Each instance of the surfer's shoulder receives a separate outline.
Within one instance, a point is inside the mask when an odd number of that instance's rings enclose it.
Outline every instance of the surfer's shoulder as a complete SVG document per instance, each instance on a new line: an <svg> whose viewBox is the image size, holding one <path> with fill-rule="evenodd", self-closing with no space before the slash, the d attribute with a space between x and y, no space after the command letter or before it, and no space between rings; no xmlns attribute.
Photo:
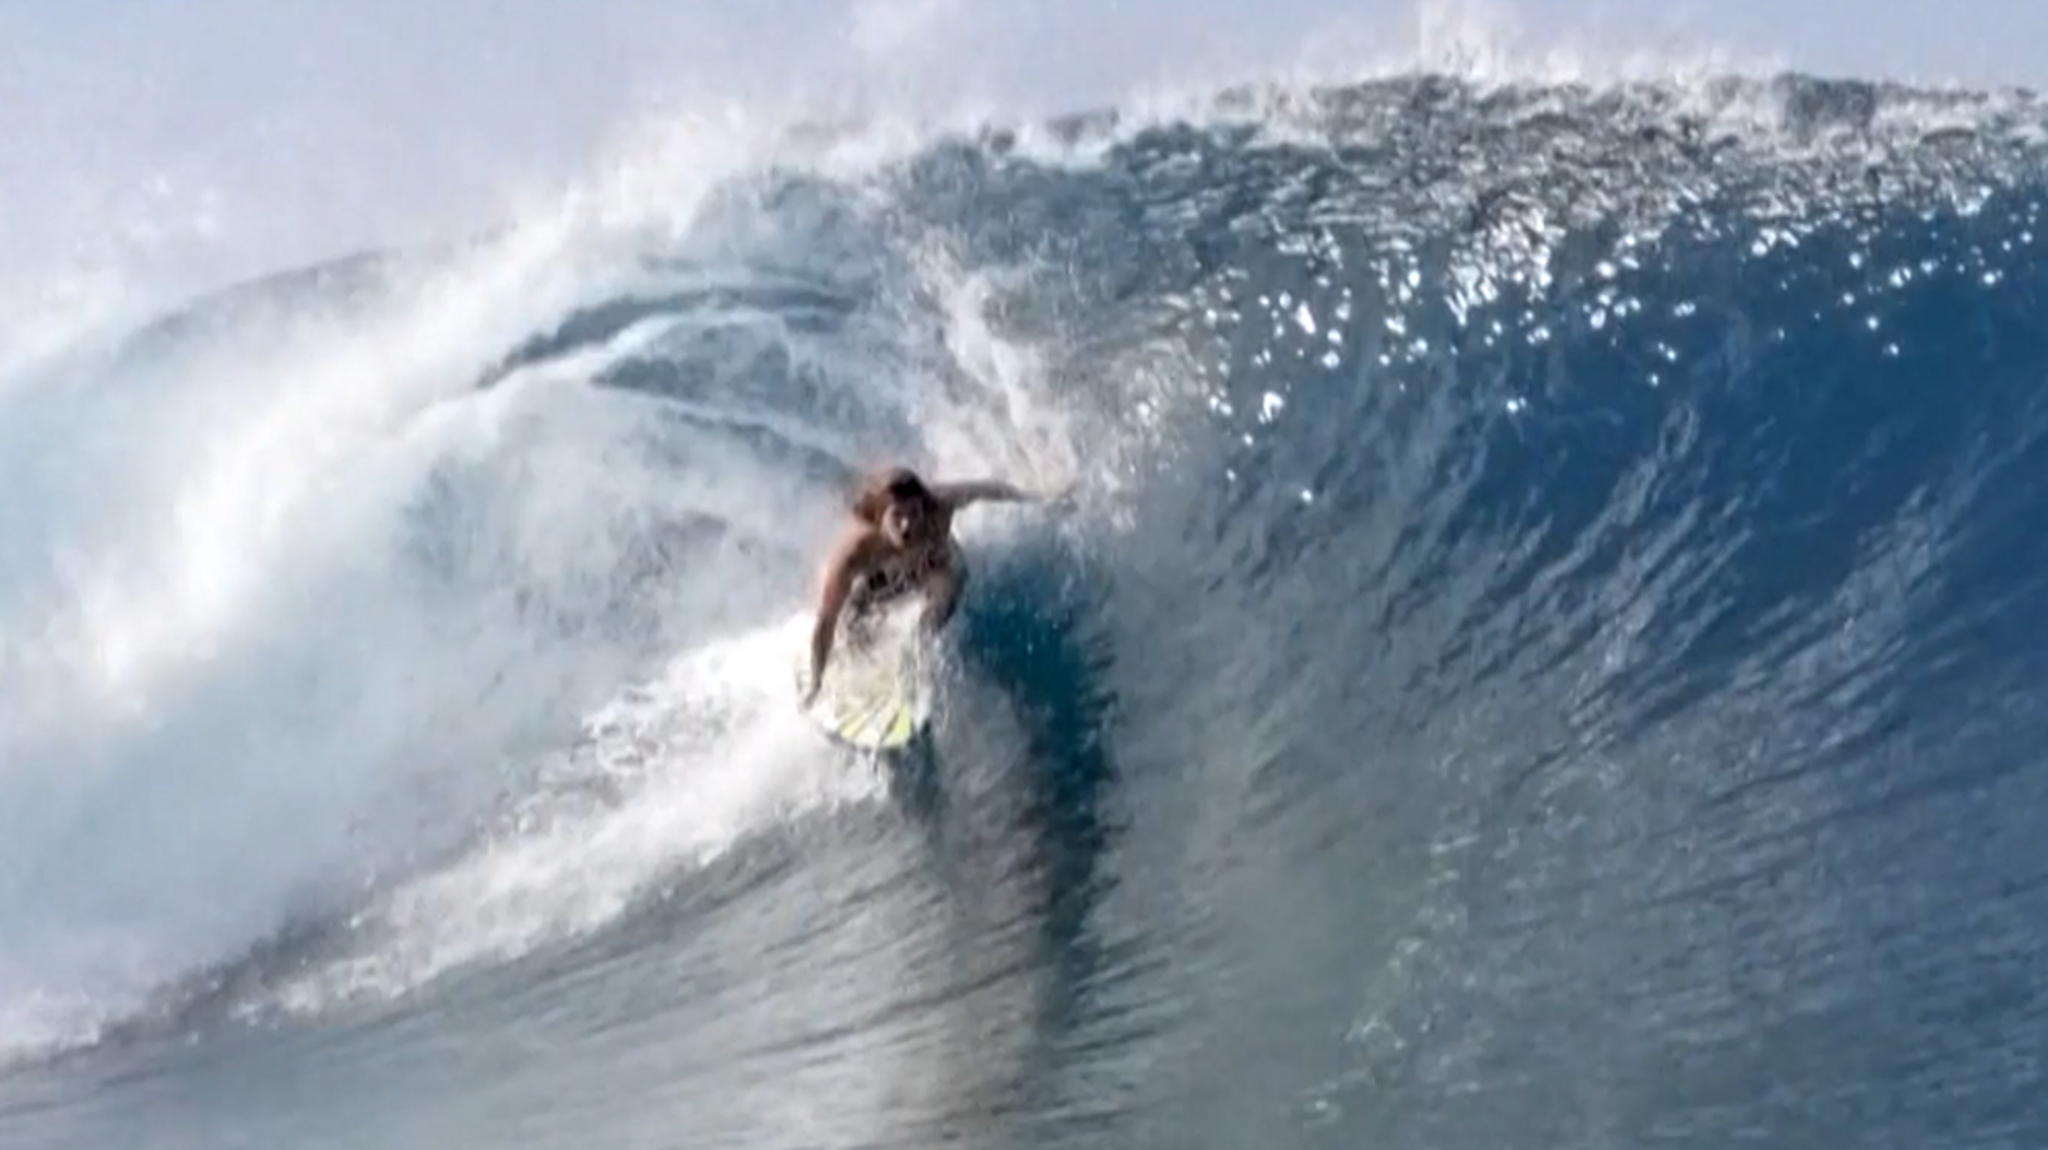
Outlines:
<svg viewBox="0 0 2048 1150"><path fill-rule="evenodd" d="M837 578L849 578L874 561L885 541L877 528L864 522L857 521L848 525L827 556L823 566L823 574L827 581Z"/></svg>

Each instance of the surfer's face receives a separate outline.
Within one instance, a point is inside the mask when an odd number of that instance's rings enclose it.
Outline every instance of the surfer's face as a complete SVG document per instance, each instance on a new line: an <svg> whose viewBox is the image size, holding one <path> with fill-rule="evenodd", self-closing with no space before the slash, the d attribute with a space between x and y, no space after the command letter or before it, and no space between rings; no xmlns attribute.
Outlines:
<svg viewBox="0 0 2048 1150"><path fill-rule="evenodd" d="M884 531L891 541L899 546L906 546L919 536L925 519L924 509L920 502L913 498L900 498L893 501L884 513L882 523Z"/></svg>

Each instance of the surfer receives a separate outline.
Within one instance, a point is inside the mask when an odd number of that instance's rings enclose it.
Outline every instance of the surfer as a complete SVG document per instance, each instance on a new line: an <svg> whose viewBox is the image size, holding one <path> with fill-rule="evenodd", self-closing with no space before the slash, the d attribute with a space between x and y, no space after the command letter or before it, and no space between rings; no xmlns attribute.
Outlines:
<svg viewBox="0 0 2048 1150"><path fill-rule="evenodd" d="M952 515L976 501L1032 501L1036 496L1005 482L993 480L928 484L909 468L895 467L869 477L859 488L850 506L852 521L823 567L819 607L811 641L811 674L803 703L806 707L817 694L842 615L848 619L850 638L858 643L864 622L910 594L922 593L926 599L921 624L928 634L943 629L956 610L967 574L964 557L951 533Z"/></svg>

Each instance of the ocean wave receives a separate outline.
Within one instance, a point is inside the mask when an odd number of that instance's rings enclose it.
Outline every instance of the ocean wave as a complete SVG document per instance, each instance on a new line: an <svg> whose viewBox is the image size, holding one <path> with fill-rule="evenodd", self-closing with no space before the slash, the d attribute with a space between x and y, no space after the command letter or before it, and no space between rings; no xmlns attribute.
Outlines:
<svg viewBox="0 0 2048 1150"><path fill-rule="evenodd" d="M0 1081L0 1114L86 1081L53 1048L211 1088L267 1059L319 1067L334 1105L389 1115L363 1142L406 1141L437 1115L510 1138L853 1146L939 1139L1309 1144L1724 1142L1760 1128L1776 1143L2023 1138L2025 1027L2039 1022L2039 719L2043 413L2041 109L2030 98L1788 78L1594 85L1426 76L1232 90L1191 110L1115 112L867 148L860 130L814 133L644 216L610 210L360 278L261 284L186 313L51 383L7 389L6 480L22 524L0 552L0 692L22 701L1 728L0 1027L29 1066ZM839 761L780 706L792 637L849 476L899 456L939 471L1082 483L1076 506L972 513L973 592L949 643L948 700L927 758L876 774ZM290 1142L325 1109L285 1093L182 1118L165 1142L201 1142L230 1122ZM113 1136L137 1101L65 1108L46 1130ZM503 1068L448 1051L520 1050Z"/></svg>

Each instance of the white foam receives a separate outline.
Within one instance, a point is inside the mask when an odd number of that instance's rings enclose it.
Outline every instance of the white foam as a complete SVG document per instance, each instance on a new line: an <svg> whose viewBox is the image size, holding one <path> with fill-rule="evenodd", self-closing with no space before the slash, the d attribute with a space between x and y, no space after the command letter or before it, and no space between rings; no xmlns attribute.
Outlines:
<svg viewBox="0 0 2048 1150"><path fill-rule="evenodd" d="M300 914L319 915L462 833L467 820L523 767L499 759L620 660L606 643L579 649L550 641L547 619L521 610L520 593L560 606L599 605L610 593L622 522L644 515L679 477L647 456L636 430L646 412L542 384L472 393L481 371L573 298L608 290L604 272L577 266L545 231L520 234L346 307L266 301L161 354L0 392L0 471L10 529L0 567L0 788L0 1042L9 1048L85 1037L182 973L230 957ZM485 546L458 571L479 593L452 597L414 558L411 518L439 467L480 467L495 490L487 520L458 522L447 547Z"/></svg>
<svg viewBox="0 0 2048 1150"><path fill-rule="evenodd" d="M570 196L448 265L398 270L341 300L257 291L247 303L127 361L89 357L0 390L0 459L11 531L0 549L0 750L0 1015L10 1048L84 1039L194 968L231 959L295 918L328 915L455 843L499 792L520 793L549 716L611 682L621 651L552 637L546 607L601 606L611 593L617 555L650 520L691 508L763 538L777 538L821 508L796 480L764 474L740 452L700 435L683 470L648 453L654 406L580 386L609 352L519 373L479 395L474 383L511 348L583 300L615 297L640 275L631 258L649 236L686 227L704 186L752 154L669 123L631 167L596 173ZM687 724L665 737L684 765L615 815L529 839L505 839L383 904L394 946L342 971L397 982L599 921L662 865L721 849L768 805L800 803L810 787L773 722L704 743ZM760 602L759 558L719 554L665 610L676 628L713 628ZM428 531L466 557L446 588L412 558L414 511L447 468L476 473L488 505ZM439 933L411 930L449 900L491 908L495 918ZM620 336L619 352L650 335L641 328ZM692 433L664 425L671 446Z"/></svg>
<svg viewBox="0 0 2048 1150"><path fill-rule="evenodd" d="M526 801L518 818L449 866L401 886L354 919L360 950L280 989L274 1001L290 1009L315 1011L342 999L397 996L466 963L507 960L602 927L669 878L713 861L746 835L797 816L880 796L883 782L875 769L852 764L802 721L790 705L792 654L800 640L800 627L778 625L708 644L677 657L658 679L594 712L586 725L588 742L549 774L549 785ZM589 801L578 797L593 790L605 797Z"/></svg>

